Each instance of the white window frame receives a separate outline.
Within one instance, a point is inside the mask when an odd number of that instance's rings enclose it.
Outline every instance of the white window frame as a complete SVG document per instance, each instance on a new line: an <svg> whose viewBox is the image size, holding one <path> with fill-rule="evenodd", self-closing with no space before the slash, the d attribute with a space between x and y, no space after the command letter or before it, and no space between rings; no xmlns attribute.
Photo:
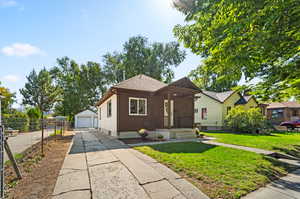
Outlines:
<svg viewBox="0 0 300 199"><path fill-rule="evenodd" d="M108 118L112 117L112 100L108 100L110 101L107 101L107 115L106 113L107 117ZM110 111L109 110L109 103L110 105ZM110 113L109 115L109 111Z"/></svg>
<svg viewBox="0 0 300 199"><path fill-rule="evenodd" d="M147 116L147 98L143 98L129 97L128 105L129 109L128 111L130 116ZM137 100L137 112L139 109L139 100L144 100L145 102L145 112L144 114L136 113L131 113L131 100Z"/></svg>

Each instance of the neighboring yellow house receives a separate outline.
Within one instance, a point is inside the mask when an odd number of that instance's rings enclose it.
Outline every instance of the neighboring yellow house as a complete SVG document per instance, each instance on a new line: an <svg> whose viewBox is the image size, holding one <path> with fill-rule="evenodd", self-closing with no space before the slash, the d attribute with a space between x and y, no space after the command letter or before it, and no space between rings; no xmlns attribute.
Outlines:
<svg viewBox="0 0 300 199"><path fill-rule="evenodd" d="M247 109L255 107L258 107L258 104L253 96L242 96L239 92L235 91L219 92L206 91L202 90L202 93L196 94L195 109L195 123L207 128L208 129L221 129L224 125L224 121L226 116L230 109L238 105L242 105Z"/></svg>

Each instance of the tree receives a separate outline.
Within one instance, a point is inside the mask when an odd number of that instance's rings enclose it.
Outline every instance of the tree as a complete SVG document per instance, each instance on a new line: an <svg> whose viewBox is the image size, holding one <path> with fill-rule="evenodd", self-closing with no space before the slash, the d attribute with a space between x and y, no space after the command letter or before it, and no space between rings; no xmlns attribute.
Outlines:
<svg viewBox="0 0 300 199"><path fill-rule="evenodd" d="M216 83L219 84L225 80L233 83L239 81L243 74L247 81L257 77L263 81L256 87L263 100L288 98L295 95L294 90L299 94L299 71L300 67L299 63L300 35L300 0L246 0L242 1L228 0L221 1L217 0L174 0L175 7L186 15L187 24L174 26L174 35L197 55L201 55L205 58L204 65L205 69L204 72L198 68L199 73L210 80L216 78ZM210 71L210 73L205 73L205 71ZM295 96L299 99L299 95Z"/></svg>
<svg viewBox="0 0 300 199"><path fill-rule="evenodd" d="M173 66L178 66L185 58L186 53L182 50L177 42L172 42L164 44L156 42L149 44L147 37L137 36L135 37L131 37L123 46L123 52L118 52L108 53L103 56L104 68L108 84L114 84L124 80L124 75L126 79L127 79L139 74L144 74L150 76L154 78L169 83L174 77L174 73L172 69Z"/></svg>
<svg viewBox="0 0 300 199"><path fill-rule="evenodd" d="M25 105L29 105L37 107L40 111L41 112L42 124L42 136L41 145L42 155L43 153L44 130L44 112L50 111L53 106L58 100L59 95L60 91L59 87L54 85L52 77L51 77L49 72L44 68L37 74L35 70L32 71L27 78L27 83L26 83L24 88L19 90L23 97L23 104Z"/></svg>
<svg viewBox="0 0 300 199"><path fill-rule="evenodd" d="M0 86L0 95L4 97L5 98L1 99L1 111L3 114L8 113L10 113L12 110L11 106L15 101L15 93L11 93L9 89L4 87ZM1 86L1 81L0 84Z"/></svg>
<svg viewBox="0 0 300 199"><path fill-rule="evenodd" d="M61 100L56 104L55 109L56 114L68 116L71 121L73 121L75 114L83 110L93 107L97 101L106 90L105 85L105 78L103 73L99 64L95 62L87 62L87 64L78 65L75 61L68 58L68 57L64 57L57 60L57 66L53 67L50 72L55 80L56 84L59 85L62 91L61 96Z"/></svg>
<svg viewBox="0 0 300 199"><path fill-rule="evenodd" d="M202 65L197 68L191 71L188 76L189 76L192 81L200 88L204 90L206 90L218 92L222 92L227 91L232 89L232 88L237 86L238 82L237 80L233 81L229 79L219 79L217 74L213 73L209 68L204 65Z"/></svg>

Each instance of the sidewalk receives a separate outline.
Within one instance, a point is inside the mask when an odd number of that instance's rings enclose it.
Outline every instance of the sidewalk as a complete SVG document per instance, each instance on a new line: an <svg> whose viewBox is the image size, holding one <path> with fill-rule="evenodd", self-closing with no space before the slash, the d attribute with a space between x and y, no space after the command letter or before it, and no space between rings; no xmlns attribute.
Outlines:
<svg viewBox="0 0 300 199"><path fill-rule="evenodd" d="M274 153L275 152L271 151L255 148L243 146L236 145L230 144L221 143L212 141L200 141L203 143L212 145L221 146L232 148L244 150L257 153L260 154L266 155L270 155Z"/></svg>
<svg viewBox="0 0 300 199"><path fill-rule="evenodd" d="M271 183L265 187L261 188L256 191L253 192L242 198L243 199L266 199L270 198L271 199L299 199L300 197L300 169L299 169L292 173L291 173L284 177Z"/></svg>
<svg viewBox="0 0 300 199"><path fill-rule="evenodd" d="M166 199L170 198L183 199L210 199L193 185L165 166L159 163L155 160L141 153L130 148L118 140L102 134L85 131L86 132L79 132L74 136L72 146L66 157L58 178L56 184L53 194L53 199L107 199L111 198L116 199L147 199Z"/></svg>

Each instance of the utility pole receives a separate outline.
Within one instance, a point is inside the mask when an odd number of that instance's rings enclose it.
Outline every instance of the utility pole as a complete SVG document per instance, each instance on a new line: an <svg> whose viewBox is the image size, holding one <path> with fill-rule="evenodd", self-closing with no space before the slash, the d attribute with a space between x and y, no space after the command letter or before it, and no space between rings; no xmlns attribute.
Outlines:
<svg viewBox="0 0 300 199"><path fill-rule="evenodd" d="M123 81L126 80L126 79L125 74L126 76L125 71L126 70L123 70Z"/></svg>
<svg viewBox="0 0 300 199"><path fill-rule="evenodd" d="M1 99L3 98L0 93L0 146L1 144L0 149L0 172L1 174L0 179L1 177L0 182L0 198L3 199L4 197L4 138L5 140L4 136L4 132L3 130L4 130L2 126L2 119L1 115L2 117L1 108Z"/></svg>

